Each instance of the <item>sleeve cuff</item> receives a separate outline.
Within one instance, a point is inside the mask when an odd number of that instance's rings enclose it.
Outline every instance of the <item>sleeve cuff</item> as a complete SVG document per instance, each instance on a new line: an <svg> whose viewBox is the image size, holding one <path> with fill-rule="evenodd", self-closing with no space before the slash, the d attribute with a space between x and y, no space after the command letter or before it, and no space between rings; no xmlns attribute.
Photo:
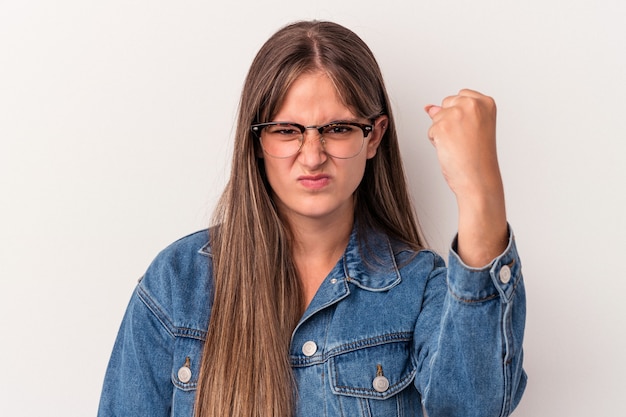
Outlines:
<svg viewBox="0 0 626 417"><path fill-rule="evenodd" d="M509 242L503 253L498 256L485 266L481 268L469 267L462 261L456 250L457 235L453 241L449 255L447 280L449 289L453 296L463 302L477 302L486 301L500 296L503 302L507 303L511 301L517 284L521 278L521 265L515 243L513 231L509 225Z"/></svg>

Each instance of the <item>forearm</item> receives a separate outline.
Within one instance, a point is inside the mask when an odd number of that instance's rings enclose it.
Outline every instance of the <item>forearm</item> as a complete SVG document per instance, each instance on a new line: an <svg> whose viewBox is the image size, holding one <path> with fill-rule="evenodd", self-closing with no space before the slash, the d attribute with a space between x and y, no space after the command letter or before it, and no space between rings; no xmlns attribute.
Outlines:
<svg viewBox="0 0 626 417"><path fill-rule="evenodd" d="M491 183L486 185L481 189L477 189L463 194L457 193L457 200L459 216L459 222L457 246L457 253L467 266L476 268L485 266L505 250L508 243L507 223L503 187L499 175Z"/></svg>

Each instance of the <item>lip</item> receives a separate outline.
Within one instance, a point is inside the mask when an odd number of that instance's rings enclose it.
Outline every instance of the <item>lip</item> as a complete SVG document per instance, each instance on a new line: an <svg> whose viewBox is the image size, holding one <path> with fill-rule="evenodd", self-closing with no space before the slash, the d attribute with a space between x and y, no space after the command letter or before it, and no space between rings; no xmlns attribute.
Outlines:
<svg viewBox="0 0 626 417"><path fill-rule="evenodd" d="M317 175L302 175L297 178L298 182L308 189L317 190L322 188L326 186L330 183L330 176L323 174L319 174Z"/></svg>

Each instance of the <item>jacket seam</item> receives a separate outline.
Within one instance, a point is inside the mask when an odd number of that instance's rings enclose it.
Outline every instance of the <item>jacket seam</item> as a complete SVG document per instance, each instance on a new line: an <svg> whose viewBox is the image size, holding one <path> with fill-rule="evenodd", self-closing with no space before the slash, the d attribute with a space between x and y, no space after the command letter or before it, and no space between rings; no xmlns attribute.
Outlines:
<svg viewBox="0 0 626 417"><path fill-rule="evenodd" d="M398 393L401 390L398 388L403 388L415 378L417 370L415 368L403 378L398 381L394 384L389 386L389 387L386 391L381 393L373 389L365 388L353 387L342 385L333 385L338 394L350 396L365 396L369 398L386 399L391 397ZM334 372L336 381L338 378L337 370L335 368Z"/></svg>
<svg viewBox="0 0 626 417"><path fill-rule="evenodd" d="M501 307L502 311L502 327L504 355L502 362L503 372L504 395L502 407L501 416L505 416L509 414L509 410L511 405L512 395L511 389L512 383L511 366L510 368L511 358L515 355L513 339L513 332L511 320L511 312L512 308L511 304L508 303Z"/></svg>
<svg viewBox="0 0 626 417"><path fill-rule="evenodd" d="M202 330L197 329L188 327L175 327L175 337L184 337L194 339L205 342L207 336L207 332Z"/></svg>
<svg viewBox="0 0 626 417"><path fill-rule="evenodd" d="M412 338L413 332L405 331L407 332L397 332L385 334L342 344L328 351L328 356L331 357L340 354L366 348L380 345L392 342L410 341Z"/></svg>
<svg viewBox="0 0 626 417"><path fill-rule="evenodd" d="M496 293L482 298L474 299L468 299L457 296L452 290L453 289L449 286L448 285L449 291L449 292L454 299L461 302L469 304L474 304L492 300L498 298L500 294Z"/></svg>
<svg viewBox="0 0 626 417"><path fill-rule="evenodd" d="M155 301L145 289L140 286L138 288L138 297L157 319L171 336L175 338L181 337L186 338L195 339L204 342L207 336L207 332L196 328L175 326L164 311L162 307Z"/></svg>
<svg viewBox="0 0 626 417"><path fill-rule="evenodd" d="M406 331L408 332L395 332L347 343L338 346L321 355L316 355L309 358L303 358L299 356L291 356L291 362L292 366L300 367L301 366L308 366L323 363L334 357L347 353L371 347L383 345L388 343L405 342L411 341L412 339L413 332Z"/></svg>
<svg viewBox="0 0 626 417"><path fill-rule="evenodd" d="M140 286L137 289L137 294L140 299L152 313L163 326L168 333L174 338L176 338L176 328L156 301L152 299L146 290Z"/></svg>
<svg viewBox="0 0 626 417"><path fill-rule="evenodd" d="M492 300L500 297L501 295L496 287L496 293L480 298L474 299L470 299L461 297L456 295L453 290L447 279L447 285L449 292L455 300L466 303L470 304L475 303L479 303ZM518 274L515 280L512 285L511 294L512 295L507 298L511 298L516 291L518 285L521 279L521 274ZM505 305L509 301L504 301Z"/></svg>

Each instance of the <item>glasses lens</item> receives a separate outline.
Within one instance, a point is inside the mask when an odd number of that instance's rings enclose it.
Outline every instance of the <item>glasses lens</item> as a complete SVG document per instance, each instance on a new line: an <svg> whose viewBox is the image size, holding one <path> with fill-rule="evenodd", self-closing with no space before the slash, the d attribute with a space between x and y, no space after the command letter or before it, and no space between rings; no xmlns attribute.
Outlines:
<svg viewBox="0 0 626 417"><path fill-rule="evenodd" d="M301 146L303 136L299 127L288 124L278 124L276 125L271 125L264 128L261 135L261 141L264 151L271 156L281 158L285 158L296 154L299 150Z"/></svg>
<svg viewBox="0 0 626 417"><path fill-rule="evenodd" d="M364 140L364 132L360 127L348 124L335 123L323 127L322 134L324 148L326 153L337 158L350 158L359 154L363 146Z"/></svg>

